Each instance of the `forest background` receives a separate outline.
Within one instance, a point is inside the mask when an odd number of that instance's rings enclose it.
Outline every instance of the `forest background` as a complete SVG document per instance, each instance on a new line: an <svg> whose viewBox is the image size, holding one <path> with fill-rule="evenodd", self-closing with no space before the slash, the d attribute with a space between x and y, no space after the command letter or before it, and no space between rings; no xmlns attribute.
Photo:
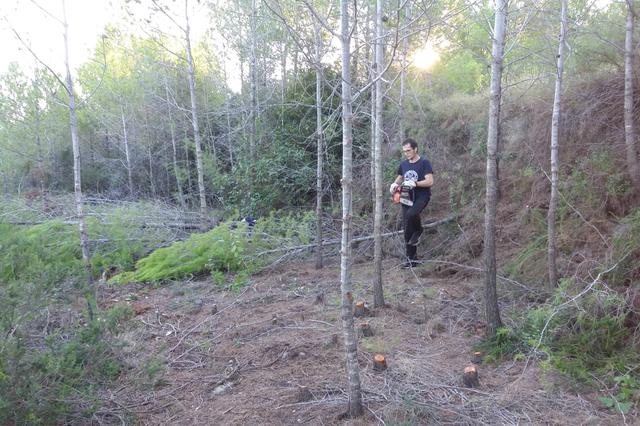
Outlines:
<svg viewBox="0 0 640 426"><path fill-rule="evenodd" d="M374 261L399 255L397 247L379 235L399 230L397 210L392 207L384 184L393 180L405 136L418 140L420 152L434 164L436 183L426 216L433 221L446 218L434 240L423 247L434 269L467 275L486 270L485 168L491 151L489 107L496 5L485 0L350 2L348 23L352 134L344 132L345 60L340 23L342 3L327 1L258 1L166 2L151 0L121 3L119 20L106 26L94 43L93 54L75 68L63 57L69 24L62 8L34 2L35 10L59 28L46 41L62 48L44 52L15 21L8 7L3 22L33 66L13 64L0 76L0 284L0 423L52 423L95 418L100 406L99 392L123 372L117 335L135 313L128 304L102 309L95 288L129 282L161 283L206 274L227 291L241 291L259 271L278 262L313 259L317 268L335 260L342 236L343 296L349 292L350 240L376 235L376 245L354 254ZM623 415L636 409L640 387L637 366L640 235L639 190L634 128L637 122L634 24L635 1L511 1L508 9L498 115L496 163L499 169L495 257L500 281L516 283L521 292L517 298L497 288L505 322L488 320L484 350L496 360L526 355L548 364L581 385L600 387L603 406ZM563 3L566 8L564 71L558 73L558 45ZM553 208L553 126L560 160L555 171L558 206ZM248 215L258 219L251 236L237 222ZM554 115L554 93L562 96L562 111ZM549 274L551 240L557 278ZM564 77L558 93L557 75ZM202 31L194 36L192 22Z"/></svg>

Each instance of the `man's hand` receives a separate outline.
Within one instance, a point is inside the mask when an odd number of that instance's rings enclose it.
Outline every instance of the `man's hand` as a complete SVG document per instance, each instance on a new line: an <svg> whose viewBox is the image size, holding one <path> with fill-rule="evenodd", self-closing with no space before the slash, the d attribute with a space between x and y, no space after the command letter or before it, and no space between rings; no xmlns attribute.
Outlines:
<svg viewBox="0 0 640 426"><path fill-rule="evenodd" d="M392 195L398 190L399 186L396 182L393 182L390 186L389 191Z"/></svg>
<svg viewBox="0 0 640 426"><path fill-rule="evenodd" d="M412 180L405 180L402 184L402 186L408 187L408 188L412 189L416 187L416 182Z"/></svg>

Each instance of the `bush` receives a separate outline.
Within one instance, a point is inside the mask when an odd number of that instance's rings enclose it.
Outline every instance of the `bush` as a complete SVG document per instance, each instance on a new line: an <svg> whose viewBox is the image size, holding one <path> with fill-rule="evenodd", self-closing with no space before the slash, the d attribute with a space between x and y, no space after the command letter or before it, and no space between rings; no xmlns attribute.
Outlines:
<svg viewBox="0 0 640 426"><path fill-rule="evenodd" d="M614 259L620 259L619 265L609 274L609 278L613 284L622 285L632 285L640 281L640 209L637 209L621 221L618 232L614 236Z"/></svg>
<svg viewBox="0 0 640 426"><path fill-rule="evenodd" d="M625 303L621 296L602 287L594 286L589 293L577 298L579 291L570 280L563 280L549 301L527 311L516 327L500 329L495 337L481 344L480 348L486 352L489 359L499 359L520 354L541 355L560 371L578 382L591 383L596 379L600 382L616 386L614 378L628 374L633 381L637 379L636 373L630 372L629 367L640 363L640 355L635 347L629 344L630 330L624 326L625 312Z"/></svg>
<svg viewBox="0 0 640 426"><path fill-rule="evenodd" d="M194 234L187 240L174 243L168 247L159 249L137 262L135 271L119 273L109 281L115 283L138 282L159 282L170 279L178 279L189 275L209 273L216 271L238 271L244 267L243 255L246 249L246 228L242 227L233 230L227 225L223 224L203 234Z"/></svg>
<svg viewBox="0 0 640 426"><path fill-rule="evenodd" d="M1 344L3 349L0 353L0 424L66 424L73 418L89 418L100 406L94 392L95 387L119 376L122 366L116 354L118 343L108 329L116 330L109 318L117 317L122 319L122 309L117 308L117 313L107 311L104 318L79 328L74 332L68 329L49 335L35 346L33 339L24 337L22 332L29 324L25 324L8 337L3 337ZM1 335L7 336L5 329Z"/></svg>

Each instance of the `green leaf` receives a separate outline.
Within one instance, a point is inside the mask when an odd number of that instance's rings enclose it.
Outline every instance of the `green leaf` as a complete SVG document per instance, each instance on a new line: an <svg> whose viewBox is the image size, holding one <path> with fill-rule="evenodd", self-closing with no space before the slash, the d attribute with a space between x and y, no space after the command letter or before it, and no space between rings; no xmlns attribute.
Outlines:
<svg viewBox="0 0 640 426"><path fill-rule="evenodd" d="M616 402L614 398L608 397L598 397L598 399L605 407L610 408L614 406Z"/></svg>

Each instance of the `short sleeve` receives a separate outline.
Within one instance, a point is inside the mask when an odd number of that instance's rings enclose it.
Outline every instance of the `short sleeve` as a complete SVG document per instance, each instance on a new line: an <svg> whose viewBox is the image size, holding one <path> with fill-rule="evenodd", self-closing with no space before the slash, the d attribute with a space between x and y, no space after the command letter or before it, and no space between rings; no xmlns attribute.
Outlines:
<svg viewBox="0 0 640 426"><path fill-rule="evenodd" d="M401 164L400 164L397 169L397 175L403 175L402 167Z"/></svg>
<svg viewBox="0 0 640 426"><path fill-rule="evenodd" d="M433 171L431 163L426 159L425 158L424 167L424 172L423 176L425 176L429 174L433 174Z"/></svg>

